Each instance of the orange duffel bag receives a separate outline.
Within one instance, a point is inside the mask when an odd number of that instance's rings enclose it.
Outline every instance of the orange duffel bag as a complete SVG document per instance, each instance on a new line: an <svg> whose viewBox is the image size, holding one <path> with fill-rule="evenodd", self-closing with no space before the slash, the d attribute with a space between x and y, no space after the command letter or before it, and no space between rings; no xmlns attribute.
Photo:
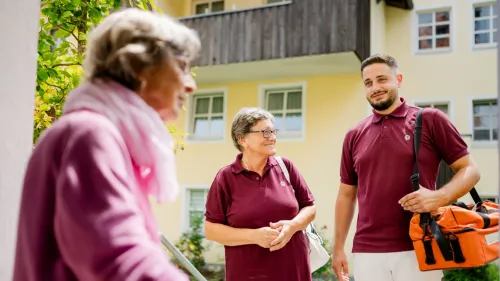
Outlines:
<svg viewBox="0 0 500 281"><path fill-rule="evenodd" d="M410 234L421 271L463 268L472 268L484 265L499 257L499 205L490 201L482 201L475 188L471 188L470 193L475 203L467 205L460 201L449 206L440 207L437 211L429 213L414 213L410 223ZM415 157L417 156L421 136L422 124L422 109L417 115L414 138L415 146ZM415 163L414 173L411 178L415 190L419 189L418 163Z"/></svg>

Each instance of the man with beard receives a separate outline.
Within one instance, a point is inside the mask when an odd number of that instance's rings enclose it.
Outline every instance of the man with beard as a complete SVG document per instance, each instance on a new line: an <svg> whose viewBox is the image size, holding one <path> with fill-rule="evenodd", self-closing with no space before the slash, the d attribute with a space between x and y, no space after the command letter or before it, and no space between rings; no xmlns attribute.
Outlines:
<svg viewBox="0 0 500 281"><path fill-rule="evenodd" d="M433 108L424 109L423 115L423 128L418 158L420 178L420 190L414 191L410 180L414 166L413 130L417 113L420 108L408 105L405 99L399 95L403 77L394 58L383 54L376 54L362 62L361 71L367 99L373 109L373 114L349 130L345 137L342 151L340 172L341 180L336 203L335 230L332 267L340 281L348 274L348 265L344 247L347 234L352 220L357 198L359 209L356 231L352 251L354 255L353 275L356 281L437 281L442 279L442 271L420 272L409 234L409 224L412 214L433 211L456 200L467 193L479 180L479 171L465 143L456 129L443 112ZM442 159L455 171L455 175L448 184L436 191L436 181L439 164Z"/></svg>

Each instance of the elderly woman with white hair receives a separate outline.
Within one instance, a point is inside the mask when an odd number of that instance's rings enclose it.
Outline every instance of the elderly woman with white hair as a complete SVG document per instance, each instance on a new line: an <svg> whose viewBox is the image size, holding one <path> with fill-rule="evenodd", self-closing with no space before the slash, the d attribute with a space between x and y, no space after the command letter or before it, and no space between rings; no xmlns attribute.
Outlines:
<svg viewBox="0 0 500 281"><path fill-rule="evenodd" d="M190 62L197 54L200 48L199 39L195 32L167 16L136 9L126 9L112 14L103 20L91 33L84 63L85 81L70 93L64 105L63 115L42 136L36 145L27 167L22 193L14 274L13 280L25 281L106 280L188 280L187 276L172 264L161 248L156 225L148 199L149 194L161 202L175 200L178 194L172 139L163 122L177 118L186 98L196 87L189 68Z"/></svg>

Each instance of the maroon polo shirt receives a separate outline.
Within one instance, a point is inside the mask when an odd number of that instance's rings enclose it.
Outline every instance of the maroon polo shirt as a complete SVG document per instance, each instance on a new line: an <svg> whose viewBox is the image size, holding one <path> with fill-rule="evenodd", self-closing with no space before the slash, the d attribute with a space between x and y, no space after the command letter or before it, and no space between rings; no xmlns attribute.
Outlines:
<svg viewBox="0 0 500 281"><path fill-rule="evenodd" d="M209 222L227 225L231 227L255 229L268 226L270 222L277 222L281 220L291 220L296 216L301 208L314 205L314 198L305 181L291 161L283 156L283 160L289 172L292 186L287 181L278 163L274 158L270 157L264 169L262 178L258 173L245 170L240 161L243 154L239 154L232 164L221 169L216 175L208 194L205 217ZM228 281L243 281L247 280L258 281L311 281L307 240L302 232L297 232L282 249L272 252L257 245L225 246L226 277Z"/></svg>
<svg viewBox="0 0 500 281"><path fill-rule="evenodd" d="M403 103L389 115L383 116L375 112L348 131L345 137L342 153L340 174L342 183L349 185L357 186L358 210L357 228L354 239L352 252L391 252L412 250L413 246L409 236L409 224L412 213L404 210L398 203L399 199L414 191L410 178L412 174L414 165L414 148L413 144L414 126L418 107L410 106L401 98ZM468 154L467 146L456 129L444 113L437 109L431 108L426 108L423 113L423 124L422 135L418 159L419 163L420 183L424 187L435 191L439 164L442 158L448 165Z"/></svg>

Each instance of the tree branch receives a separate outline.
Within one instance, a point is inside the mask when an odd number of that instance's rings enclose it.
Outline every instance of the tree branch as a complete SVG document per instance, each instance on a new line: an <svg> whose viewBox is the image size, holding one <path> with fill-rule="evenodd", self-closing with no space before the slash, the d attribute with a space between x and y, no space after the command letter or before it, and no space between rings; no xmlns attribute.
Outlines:
<svg viewBox="0 0 500 281"><path fill-rule="evenodd" d="M49 68L54 68L62 66L81 66L81 64L79 63L59 63L61 64L56 64Z"/></svg>
<svg viewBox="0 0 500 281"><path fill-rule="evenodd" d="M71 31L67 29L63 28L59 25L57 25L57 28L61 29L71 34L75 39L76 40L78 41L78 39L74 33L74 32L76 28L76 27Z"/></svg>
<svg viewBox="0 0 500 281"><path fill-rule="evenodd" d="M66 96L66 94L63 94L59 100L58 104L59 103L63 103L62 102Z"/></svg>
<svg viewBox="0 0 500 281"><path fill-rule="evenodd" d="M70 41L66 41L76 50L78 50L78 47Z"/></svg>
<svg viewBox="0 0 500 281"><path fill-rule="evenodd" d="M63 91L67 90L57 85L54 85L47 82L44 83L50 86L55 88L59 88L62 92Z"/></svg>

